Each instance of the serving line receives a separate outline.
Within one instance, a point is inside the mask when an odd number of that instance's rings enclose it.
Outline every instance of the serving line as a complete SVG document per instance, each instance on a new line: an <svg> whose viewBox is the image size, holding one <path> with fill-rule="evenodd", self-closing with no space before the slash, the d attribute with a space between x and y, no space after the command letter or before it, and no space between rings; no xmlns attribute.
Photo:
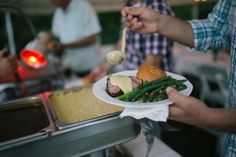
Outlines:
<svg viewBox="0 0 236 157"><path fill-rule="evenodd" d="M47 157L58 156L79 156L88 154L96 151L105 149L122 143L126 142L135 138L139 135L140 131L140 126L134 122L134 119L130 118L124 118L120 119L117 113L96 118L85 121L72 124L64 125L60 128L55 122L57 118L52 112L52 108L48 107L50 106L47 95L45 94L51 95L48 93L43 93L40 97L47 111L50 111L46 114L53 119L52 120L45 133L40 130L34 134L27 135L23 137L21 143L15 143L14 141L15 139L7 141L8 142L7 149L5 143L1 142L0 145L0 157L12 157L16 156L33 157L31 156L39 157L43 156ZM16 104L22 104L22 99L20 99L15 101ZM32 136L37 135L41 132L43 135L38 136L32 140ZM78 90L83 87L79 87Z"/></svg>

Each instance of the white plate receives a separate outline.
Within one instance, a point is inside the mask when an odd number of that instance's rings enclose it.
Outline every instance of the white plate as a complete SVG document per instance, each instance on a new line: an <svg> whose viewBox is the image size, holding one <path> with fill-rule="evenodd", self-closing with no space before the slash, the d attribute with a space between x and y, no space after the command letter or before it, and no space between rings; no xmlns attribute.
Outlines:
<svg viewBox="0 0 236 157"><path fill-rule="evenodd" d="M116 98L111 97L106 91L106 85L108 76L106 76L96 82L93 86L93 94L99 99L105 102L110 104L124 107L135 108L142 108L161 107L166 106L172 104L172 102L168 99L162 101L154 102L141 103L139 102L128 102L119 100ZM175 79L179 80L186 79L187 81L183 83L188 87L184 90L180 91L181 94L188 96L191 94L193 87L191 83L184 77L170 72L166 72L167 76L170 76ZM133 70L129 71L124 71L113 74L111 75L120 75L135 76L137 71L138 70Z"/></svg>

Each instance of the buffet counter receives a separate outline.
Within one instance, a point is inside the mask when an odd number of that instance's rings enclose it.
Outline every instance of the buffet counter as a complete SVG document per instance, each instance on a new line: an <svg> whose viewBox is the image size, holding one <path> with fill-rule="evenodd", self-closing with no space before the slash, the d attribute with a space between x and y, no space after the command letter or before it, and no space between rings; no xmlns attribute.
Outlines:
<svg viewBox="0 0 236 157"><path fill-rule="evenodd" d="M135 123L132 118L124 118L120 119L118 115L123 109L123 108L104 103L93 96L91 86L85 86L52 92L48 92L35 96L8 102L0 105L0 114L1 124L0 128L1 132L0 139L0 157L22 156L26 157L37 156L51 157L56 156L81 156L119 144L126 142L138 136L141 129L139 125Z"/></svg>

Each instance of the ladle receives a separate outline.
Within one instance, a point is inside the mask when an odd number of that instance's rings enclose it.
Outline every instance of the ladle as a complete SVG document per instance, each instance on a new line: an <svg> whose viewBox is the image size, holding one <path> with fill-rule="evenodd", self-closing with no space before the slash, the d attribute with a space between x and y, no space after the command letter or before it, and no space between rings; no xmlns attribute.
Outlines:
<svg viewBox="0 0 236 157"><path fill-rule="evenodd" d="M125 27L122 32L122 39L121 46L121 50L118 50L112 51L108 53L107 52L106 58L108 62L114 65L120 64L124 62L126 58L125 48L126 42L126 27Z"/></svg>

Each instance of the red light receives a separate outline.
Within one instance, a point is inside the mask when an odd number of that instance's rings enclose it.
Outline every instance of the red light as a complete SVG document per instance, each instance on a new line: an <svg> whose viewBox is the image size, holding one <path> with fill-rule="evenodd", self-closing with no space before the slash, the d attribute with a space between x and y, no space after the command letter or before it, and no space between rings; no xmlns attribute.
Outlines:
<svg viewBox="0 0 236 157"><path fill-rule="evenodd" d="M47 63L47 61L45 57L44 58L43 54L35 50L22 50L20 56L23 61L28 65L34 68L40 68L44 67Z"/></svg>
<svg viewBox="0 0 236 157"><path fill-rule="evenodd" d="M37 58L33 56L30 56L29 59L30 62L33 63L37 63Z"/></svg>

